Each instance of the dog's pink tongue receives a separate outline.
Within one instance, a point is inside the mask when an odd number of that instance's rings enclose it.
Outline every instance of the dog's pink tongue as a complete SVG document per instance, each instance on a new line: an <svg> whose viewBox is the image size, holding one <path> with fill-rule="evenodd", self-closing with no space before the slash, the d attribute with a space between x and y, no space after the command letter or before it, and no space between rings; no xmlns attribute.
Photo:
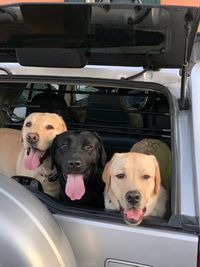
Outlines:
<svg viewBox="0 0 200 267"><path fill-rule="evenodd" d="M85 192L85 187L83 179L83 175L77 174L69 174L68 173L67 180L65 188L65 194L72 200L80 200L84 194Z"/></svg>
<svg viewBox="0 0 200 267"><path fill-rule="evenodd" d="M31 148L29 154L26 154L24 161L24 166L26 169L33 170L37 168L38 166L39 168L40 163L40 159L43 153L42 151L34 149Z"/></svg>
<svg viewBox="0 0 200 267"><path fill-rule="evenodd" d="M141 209L136 209L130 208L132 209L124 209L124 213L125 215L128 219L132 219L136 221L139 221L143 214L143 210Z"/></svg>

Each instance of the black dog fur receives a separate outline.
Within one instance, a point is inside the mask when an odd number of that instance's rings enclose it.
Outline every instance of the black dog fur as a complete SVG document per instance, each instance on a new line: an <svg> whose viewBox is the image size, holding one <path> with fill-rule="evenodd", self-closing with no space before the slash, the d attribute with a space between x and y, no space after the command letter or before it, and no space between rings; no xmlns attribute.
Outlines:
<svg viewBox="0 0 200 267"><path fill-rule="evenodd" d="M67 131L56 136L53 142L51 150L53 165L55 164L60 177L61 191L61 200L74 206L80 206L95 207L104 208L104 199L103 195L104 189L104 183L102 180L102 174L103 168L106 162L107 157L101 140L99 136L96 132L84 131L74 131L70 130L72 131ZM79 191L83 191L85 187L85 193L81 193L79 197L72 200L71 195L74 191L76 196ZM70 188L70 194L67 195L66 188ZM79 181L77 185L75 181Z"/></svg>

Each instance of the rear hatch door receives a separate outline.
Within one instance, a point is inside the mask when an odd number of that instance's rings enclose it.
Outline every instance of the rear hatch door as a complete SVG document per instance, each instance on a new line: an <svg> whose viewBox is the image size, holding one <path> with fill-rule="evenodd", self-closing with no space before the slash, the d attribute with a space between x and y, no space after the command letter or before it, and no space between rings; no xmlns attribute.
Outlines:
<svg viewBox="0 0 200 267"><path fill-rule="evenodd" d="M21 4L1 7L0 20L0 62L18 62L22 65L33 66L68 67L82 67L86 64L128 66L140 66L154 69L166 67L180 68L185 61L189 62L190 57L199 19L199 9L195 7L159 6L150 6L128 4L42 4Z"/></svg>

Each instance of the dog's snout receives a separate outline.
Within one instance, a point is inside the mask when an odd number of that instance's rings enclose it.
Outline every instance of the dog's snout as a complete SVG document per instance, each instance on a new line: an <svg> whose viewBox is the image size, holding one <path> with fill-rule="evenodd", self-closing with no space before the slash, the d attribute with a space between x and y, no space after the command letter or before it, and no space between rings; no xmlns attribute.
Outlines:
<svg viewBox="0 0 200 267"><path fill-rule="evenodd" d="M36 133L31 133L27 134L27 142L31 144L36 144L39 140L39 135Z"/></svg>
<svg viewBox="0 0 200 267"><path fill-rule="evenodd" d="M133 191L128 191L125 196L126 199L128 203L135 205L133 204L138 204L140 201L141 197L141 193L139 191L135 190Z"/></svg>
<svg viewBox="0 0 200 267"><path fill-rule="evenodd" d="M71 167L80 168L82 164L83 163L79 160L68 160L68 165Z"/></svg>

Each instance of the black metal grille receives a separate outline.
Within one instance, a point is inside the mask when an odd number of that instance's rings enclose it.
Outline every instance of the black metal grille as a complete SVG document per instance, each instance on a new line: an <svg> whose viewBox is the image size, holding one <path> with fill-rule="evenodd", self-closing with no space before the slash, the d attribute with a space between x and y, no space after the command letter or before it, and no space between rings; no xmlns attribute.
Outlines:
<svg viewBox="0 0 200 267"><path fill-rule="evenodd" d="M165 95L157 92L149 91L130 90L115 88L94 88L84 91L75 89L70 90L62 86L62 92L49 86L45 88L34 89L34 85L24 90L27 100L22 103L18 102L9 106L0 108L12 118L10 122L3 125L3 127L13 127L20 128L23 122L13 115L16 107L26 107L26 115L32 111L43 111L50 112L59 111L60 114L63 115L69 129L85 129L98 132L102 138L106 149L110 156L115 152L128 151L135 142L144 138L156 138L162 140L171 146L171 132L170 111L168 101ZM65 99L70 96L70 104L56 106L52 103L48 102L37 103L32 104L32 100L34 96L40 93L46 94L47 92L55 96L59 94Z"/></svg>

